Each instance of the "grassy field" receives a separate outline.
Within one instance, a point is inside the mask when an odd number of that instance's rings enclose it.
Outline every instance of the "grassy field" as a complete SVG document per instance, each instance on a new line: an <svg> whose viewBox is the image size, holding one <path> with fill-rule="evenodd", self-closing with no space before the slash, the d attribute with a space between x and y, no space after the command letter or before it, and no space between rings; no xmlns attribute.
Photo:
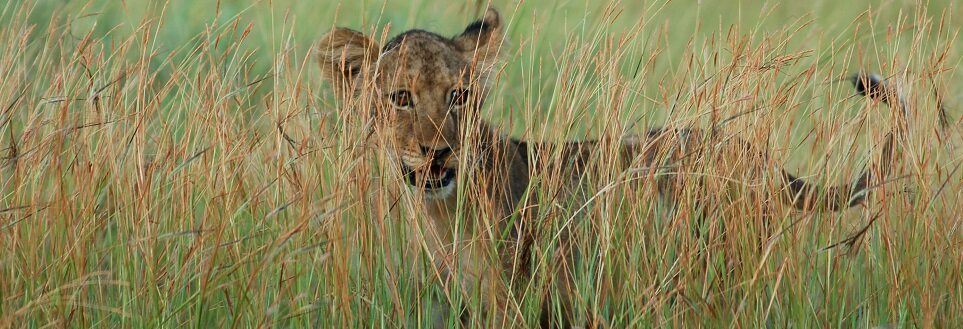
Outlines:
<svg viewBox="0 0 963 329"><path fill-rule="evenodd" d="M0 294L0 327L322 327L415 327L426 323L430 296L445 293L412 265L405 248L405 226L419 219L417 206L403 207L396 218L370 218L369 184L401 184L389 176L379 182L378 150L365 147L364 120L357 109L339 107L312 56L312 45L335 25L387 36L416 27L452 36L484 11L486 2L274 1L38 1L6 1L0 4ZM959 66L963 44L956 42L963 10L951 0L850 2L828 1L531 1L494 3L506 19L510 47L484 116L512 136L538 140L579 139L643 131L651 126L716 127L769 149L771 160L822 184L846 182L879 156L878 146L891 128L900 131L895 169L865 205L838 213L794 211L764 196L770 186L728 176L729 162L707 160L696 174L729 183L684 188L669 212L650 189L602 195L585 212L577 205L559 211L581 218L575 228L598 237L577 244L592 259L576 269L582 312L602 318L613 327L925 327L947 328L963 326L963 185ZM911 106L906 117L856 95L845 78L858 71L877 72L902 86ZM539 286L518 298L519 326L532 326L538 315ZM483 307L477 294L453 300L471 311ZM947 119L942 123L939 103L945 104Z"/></svg>

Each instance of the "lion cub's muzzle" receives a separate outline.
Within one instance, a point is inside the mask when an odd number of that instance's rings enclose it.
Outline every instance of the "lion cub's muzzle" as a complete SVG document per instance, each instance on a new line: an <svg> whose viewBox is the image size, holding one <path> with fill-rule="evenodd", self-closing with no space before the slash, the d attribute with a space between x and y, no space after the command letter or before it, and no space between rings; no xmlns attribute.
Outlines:
<svg viewBox="0 0 963 329"><path fill-rule="evenodd" d="M429 160L425 166L414 168L401 161L401 169L407 183L412 186L421 188L425 190L438 190L449 186L454 180L456 176L456 169L444 166L452 153L452 148L434 149L422 147L422 151Z"/></svg>

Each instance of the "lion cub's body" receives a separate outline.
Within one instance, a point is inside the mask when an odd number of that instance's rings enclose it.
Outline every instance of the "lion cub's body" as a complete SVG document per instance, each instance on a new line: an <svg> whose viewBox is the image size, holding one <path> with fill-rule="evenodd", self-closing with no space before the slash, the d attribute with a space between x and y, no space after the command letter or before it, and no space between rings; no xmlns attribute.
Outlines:
<svg viewBox="0 0 963 329"><path fill-rule="evenodd" d="M875 177L867 170L855 182L839 187L819 188L780 169L770 167L762 151L740 141L724 141L709 131L682 129L653 129L643 135L621 140L569 142L560 145L540 144L508 139L479 118L477 111L482 107L501 45L502 26L498 13L489 9L484 18L468 26L464 32L452 38L414 29L392 39L382 48L359 32L341 28L326 34L319 47L319 58L324 76L333 84L336 94L374 121L384 147L400 168L405 184L429 220L423 225L412 222L413 248L426 251L435 266L431 271L449 291L480 289L488 299L489 310L512 325L517 304L506 285L521 286L531 273L532 239L540 233L540 225L527 220L540 212L550 212L558 199L582 204L592 197L583 186L585 175L603 166L610 172L629 172L625 182L654 182L661 194L672 196L679 175L655 175L666 166L685 167L687 163L702 160L706 150L723 144L757 161L743 170L763 172L771 169L779 190L771 195L801 209L842 209L865 201L867 187ZM567 239L561 236L559 253L548 258L557 266L558 299L569 305L569 266L563 266L573 258L564 249ZM892 104L894 95L876 76L859 76L855 80L859 92ZM559 184L557 199L542 199L528 193L534 172ZM884 157L892 157L892 136L885 142ZM889 169L888 161L881 162L882 176Z"/></svg>

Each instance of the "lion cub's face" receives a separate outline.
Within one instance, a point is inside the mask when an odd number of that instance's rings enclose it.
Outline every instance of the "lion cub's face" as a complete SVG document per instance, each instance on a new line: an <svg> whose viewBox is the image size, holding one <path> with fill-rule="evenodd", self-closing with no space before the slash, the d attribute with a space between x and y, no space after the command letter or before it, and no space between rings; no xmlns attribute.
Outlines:
<svg viewBox="0 0 963 329"><path fill-rule="evenodd" d="M399 159L405 182L421 191L429 198L443 198L453 194L458 162L454 158L462 144L460 140L465 128L460 126L467 112L479 108L487 88L488 75L497 58L497 51L502 37L499 15L493 10L489 10L483 19L469 25L463 33L453 38L446 38L434 33L417 30L408 31L390 40L382 47L361 33L346 29L337 29L324 36L319 47L319 59L324 77L334 85L335 90L343 99L354 98L366 106L380 127L384 127L390 139L385 146Z"/></svg>

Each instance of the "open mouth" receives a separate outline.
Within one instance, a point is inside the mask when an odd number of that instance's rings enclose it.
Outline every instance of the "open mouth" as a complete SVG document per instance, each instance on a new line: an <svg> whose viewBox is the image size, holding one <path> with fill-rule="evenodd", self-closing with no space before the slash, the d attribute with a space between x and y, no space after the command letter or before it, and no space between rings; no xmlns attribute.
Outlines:
<svg viewBox="0 0 963 329"><path fill-rule="evenodd" d="M456 176L456 170L452 168L447 168L443 166L433 163L426 168L417 170L402 163L401 166L402 173L404 173L406 181L409 185L421 188L425 190L435 190L444 188L450 185L454 180Z"/></svg>

